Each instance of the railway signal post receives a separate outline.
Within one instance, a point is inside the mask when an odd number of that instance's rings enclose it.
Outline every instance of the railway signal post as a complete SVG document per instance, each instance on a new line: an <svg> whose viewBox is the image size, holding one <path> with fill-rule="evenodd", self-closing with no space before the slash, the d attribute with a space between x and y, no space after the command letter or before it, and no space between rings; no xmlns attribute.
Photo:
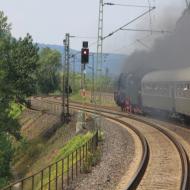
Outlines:
<svg viewBox="0 0 190 190"><path fill-rule="evenodd" d="M84 41L82 46L81 53L81 76L82 74L81 85L82 83L81 87L82 93L81 91L83 98L83 107L85 103L86 90L86 86L85 81L86 75L85 77L86 73L86 64L88 64L89 60L89 53L88 42L86 41ZM84 121L85 119L85 113L84 115Z"/></svg>

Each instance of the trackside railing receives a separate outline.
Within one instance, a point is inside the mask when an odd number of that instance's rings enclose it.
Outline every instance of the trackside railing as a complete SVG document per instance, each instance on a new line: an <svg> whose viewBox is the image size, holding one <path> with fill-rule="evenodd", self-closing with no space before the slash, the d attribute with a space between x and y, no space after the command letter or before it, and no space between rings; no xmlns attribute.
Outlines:
<svg viewBox="0 0 190 190"><path fill-rule="evenodd" d="M71 184L74 179L81 173L82 173L89 170L88 169L92 167L93 163L94 162L89 162L89 159L93 157L93 156L97 150L98 144L98 131L96 131L90 140L89 140L83 144L74 151L67 156L68 157L63 158L56 162L50 165L38 172L30 176L13 183L8 186L4 188L1 189L4 190L59 190L63 190L68 188Z"/></svg>

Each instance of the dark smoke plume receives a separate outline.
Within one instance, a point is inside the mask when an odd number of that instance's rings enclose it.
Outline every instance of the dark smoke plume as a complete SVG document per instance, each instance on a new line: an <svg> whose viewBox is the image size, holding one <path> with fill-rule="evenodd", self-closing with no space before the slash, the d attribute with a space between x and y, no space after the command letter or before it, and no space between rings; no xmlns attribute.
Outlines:
<svg viewBox="0 0 190 190"><path fill-rule="evenodd" d="M178 68L190 67L190 11L186 10L183 14L178 21L176 25L176 30L172 33L166 37L155 40L154 44L151 49L147 52L148 51L138 51L134 52L131 56L129 56L125 65L125 69L126 73L130 72L134 73L138 76L142 76L147 73L154 70L179 69Z"/></svg>

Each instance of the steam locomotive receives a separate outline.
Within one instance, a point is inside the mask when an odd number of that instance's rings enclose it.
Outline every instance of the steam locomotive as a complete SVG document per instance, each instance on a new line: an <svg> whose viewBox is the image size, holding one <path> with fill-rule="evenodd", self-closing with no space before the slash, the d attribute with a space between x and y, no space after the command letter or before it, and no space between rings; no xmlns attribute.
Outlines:
<svg viewBox="0 0 190 190"><path fill-rule="evenodd" d="M118 105L124 110L127 106L131 108L126 111L136 112L136 110L140 110L141 114L143 112L154 111L164 113L170 115L178 115L182 116L186 119L190 114L190 67L188 68L175 70L155 71L146 74L141 78L135 77L135 74L121 74L118 83L118 88L115 94L115 100Z"/></svg>
<svg viewBox="0 0 190 190"><path fill-rule="evenodd" d="M134 111L136 110L140 110L141 108L141 96L140 92L141 84L141 78L138 77L131 73L122 73L119 78L117 86L118 88L116 92L115 90L114 98L117 105L120 106L122 111L136 112Z"/></svg>

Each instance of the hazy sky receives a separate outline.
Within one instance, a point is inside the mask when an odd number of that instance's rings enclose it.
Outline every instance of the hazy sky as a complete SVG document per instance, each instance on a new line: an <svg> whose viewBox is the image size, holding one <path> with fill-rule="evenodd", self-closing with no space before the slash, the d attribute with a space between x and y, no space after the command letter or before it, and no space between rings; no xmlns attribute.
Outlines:
<svg viewBox="0 0 190 190"><path fill-rule="evenodd" d="M35 42L61 45L66 32L68 32L72 35L87 37L97 37L98 11L99 0L0 0L0 9L4 11L12 25L12 33L16 38L25 36L27 32L31 34ZM177 19L182 11L185 7L185 0L110 0L104 2L109 2L127 4L148 5L148 1L150 1L152 5L158 7L151 15L151 24L152 28L161 29L168 29L167 27ZM116 28L121 26L141 14L147 9L143 8L134 8L114 6L105 6L104 11L105 20L104 29L104 35L108 34ZM104 49L106 52L129 53L131 49L137 48L142 45L133 43L136 38L140 38L148 34L137 34L133 32L128 32L120 31L119 33L105 41ZM150 19L148 15L130 26L128 28L146 28L150 27ZM71 48L80 50L82 41L87 39L73 38L71 41ZM93 42L97 39L88 39L90 43ZM95 51L95 46L91 48Z"/></svg>

